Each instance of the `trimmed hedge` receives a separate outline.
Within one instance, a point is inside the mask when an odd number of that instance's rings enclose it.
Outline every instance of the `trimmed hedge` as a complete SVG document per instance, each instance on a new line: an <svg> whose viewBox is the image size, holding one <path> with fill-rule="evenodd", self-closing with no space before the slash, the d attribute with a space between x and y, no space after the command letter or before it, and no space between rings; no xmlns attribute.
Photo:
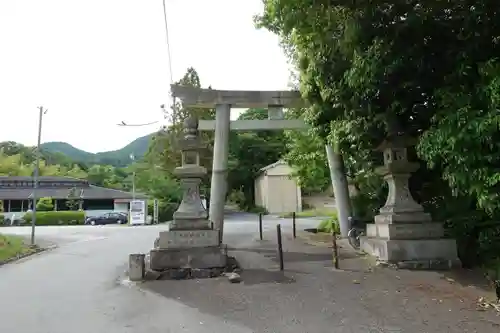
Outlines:
<svg viewBox="0 0 500 333"><path fill-rule="evenodd" d="M85 221L85 213L82 211L54 211L38 212L37 210L36 217L36 224L41 226L60 225L83 225ZM30 224L32 220L32 213L26 213L23 218L26 224Z"/></svg>

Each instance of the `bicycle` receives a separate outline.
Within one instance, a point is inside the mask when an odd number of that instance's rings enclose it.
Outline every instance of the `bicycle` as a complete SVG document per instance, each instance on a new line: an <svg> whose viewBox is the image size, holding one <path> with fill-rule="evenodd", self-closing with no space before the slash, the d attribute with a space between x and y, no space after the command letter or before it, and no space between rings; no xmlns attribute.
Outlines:
<svg viewBox="0 0 500 333"><path fill-rule="evenodd" d="M357 250L361 249L360 248L360 238L365 235L366 224L365 222L360 220L353 217L349 217L348 220L351 227L351 228L348 232L348 241L351 246L352 247Z"/></svg>

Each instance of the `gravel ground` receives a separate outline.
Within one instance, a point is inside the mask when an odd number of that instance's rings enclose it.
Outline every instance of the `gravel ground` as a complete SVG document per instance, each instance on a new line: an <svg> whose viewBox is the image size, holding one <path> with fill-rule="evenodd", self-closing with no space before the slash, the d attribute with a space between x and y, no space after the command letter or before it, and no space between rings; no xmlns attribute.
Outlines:
<svg viewBox="0 0 500 333"><path fill-rule="evenodd" d="M341 271L332 269L331 248L307 245L299 239L294 241L288 235L284 241L285 273L279 271L273 234L269 229L265 235L265 241L256 240L251 237L230 238L229 250L240 262L243 268L241 284L230 284L225 278L183 281L156 281L143 284L144 288L197 309L201 312L221 318L226 322L244 326L253 332L301 332L403 332L407 333L436 332L500 332L500 317L493 311L478 311L476 305L477 298L484 294L475 288L463 286L439 273L433 272L412 272L371 266L366 258L360 257L346 246L341 248Z"/></svg>

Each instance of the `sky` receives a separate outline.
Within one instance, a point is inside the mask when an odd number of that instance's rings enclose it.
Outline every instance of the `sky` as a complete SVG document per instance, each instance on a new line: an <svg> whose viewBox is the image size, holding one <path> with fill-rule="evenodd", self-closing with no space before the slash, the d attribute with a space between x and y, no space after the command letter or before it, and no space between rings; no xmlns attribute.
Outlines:
<svg viewBox="0 0 500 333"><path fill-rule="evenodd" d="M62 141L89 152L97 152L119 149L138 137L154 132L164 122L160 105L169 103L170 75L169 71L162 0L0 0L0 141L14 141L27 145L36 145L37 136L39 105L49 110L43 117L42 142ZM228 90L288 90L289 66L276 36L265 30L256 30L252 17L262 11L262 0L166 0L173 76L174 81L180 80L188 67L194 67L200 76L202 86ZM158 120L162 123L143 127L120 127L117 123L140 124Z"/></svg>

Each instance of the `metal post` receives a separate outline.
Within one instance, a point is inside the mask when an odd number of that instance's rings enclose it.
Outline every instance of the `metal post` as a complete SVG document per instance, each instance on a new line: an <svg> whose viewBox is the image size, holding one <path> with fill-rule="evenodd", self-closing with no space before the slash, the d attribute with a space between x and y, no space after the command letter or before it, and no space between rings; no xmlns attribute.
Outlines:
<svg viewBox="0 0 500 333"><path fill-rule="evenodd" d="M332 232L332 243L333 257L334 265L335 269L339 269L339 263L338 250L337 241L336 243L337 235L334 229Z"/></svg>
<svg viewBox="0 0 500 333"><path fill-rule="evenodd" d="M292 219L293 235L294 240L296 237L296 213L294 212L292 212Z"/></svg>
<svg viewBox="0 0 500 333"><path fill-rule="evenodd" d="M136 192L135 185L135 179L136 173L134 170L133 174L132 185L132 193L133 199L134 201L136 197L135 192Z"/></svg>
<svg viewBox="0 0 500 333"><path fill-rule="evenodd" d="M263 232L262 217L262 213L259 213L259 232L260 240L263 240Z"/></svg>
<svg viewBox="0 0 500 333"><path fill-rule="evenodd" d="M39 172L40 158L40 150L41 140L42 124L43 114L47 112L47 110L44 111L43 106L39 106L39 115L38 134L36 154L36 159L34 172L33 177L32 208L32 212L31 235L31 245L34 246L35 244L35 237L36 215L37 193Z"/></svg>
<svg viewBox="0 0 500 333"><path fill-rule="evenodd" d="M277 234L278 250L278 254L280 266L280 271L283 271L284 269L283 251L282 246L282 239L281 230L281 226L279 223L277 226Z"/></svg>

